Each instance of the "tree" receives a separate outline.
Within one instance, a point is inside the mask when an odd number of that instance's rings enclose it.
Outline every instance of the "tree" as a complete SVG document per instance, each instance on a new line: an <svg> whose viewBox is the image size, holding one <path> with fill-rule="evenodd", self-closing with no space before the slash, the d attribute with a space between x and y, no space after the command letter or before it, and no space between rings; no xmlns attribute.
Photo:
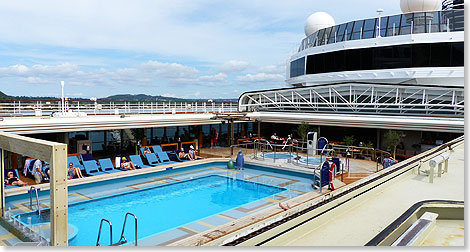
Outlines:
<svg viewBox="0 0 470 252"><path fill-rule="evenodd" d="M393 154L393 158L395 158L396 153L396 149L397 147L400 143L403 137L405 137L405 134L401 131L390 130L386 132L384 136L385 138L385 145L391 150Z"/></svg>
<svg viewBox="0 0 470 252"><path fill-rule="evenodd" d="M307 135L308 132L310 132L310 125L306 122L301 122L297 129L297 134L301 137L303 142L305 142Z"/></svg>
<svg viewBox="0 0 470 252"><path fill-rule="evenodd" d="M350 135L352 136L345 136L343 139L343 141L346 146L353 146L356 140L354 136L355 135Z"/></svg>

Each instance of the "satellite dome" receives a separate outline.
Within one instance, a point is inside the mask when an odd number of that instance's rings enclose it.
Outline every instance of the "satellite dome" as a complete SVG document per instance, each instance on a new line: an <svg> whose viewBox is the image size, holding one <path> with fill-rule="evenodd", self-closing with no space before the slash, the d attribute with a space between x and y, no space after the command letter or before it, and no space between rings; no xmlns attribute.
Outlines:
<svg viewBox="0 0 470 252"><path fill-rule="evenodd" d="M403 13L417 12L432 11L436 11L440 9L441 4L441 0L400 0L400 6Z"/></svg>
<svg viewBox="0 0 470 252"><path fill-rule="evenodd" d="M304 30L305 30L305 36L309 36L319 30L325 28L330 27L335 25L335 22L332 16L327 13L323 12L316 12L309 16L306 22Z"/></svg>

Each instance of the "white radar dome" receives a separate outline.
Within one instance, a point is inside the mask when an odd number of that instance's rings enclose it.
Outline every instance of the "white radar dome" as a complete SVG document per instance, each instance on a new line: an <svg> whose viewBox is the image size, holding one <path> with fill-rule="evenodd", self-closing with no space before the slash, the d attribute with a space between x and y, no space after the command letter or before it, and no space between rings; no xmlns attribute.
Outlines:
<svg viewBox="0 0 470 252"><path fill-rule="evenodd" d="M309 16L306 22L304 30L305 30L305 35L308 36L312 35L312 34L321 29L333 26L335 25L335 22L332 16L327 13L323 12L316 12Z"/></svg>
<svg viewBox="0 0 470 252"><path fill-rule="evenodd" d="M440 9L442 0L400 0L400 6L403 13L417 12L432 11L436 11Z"/></svg>

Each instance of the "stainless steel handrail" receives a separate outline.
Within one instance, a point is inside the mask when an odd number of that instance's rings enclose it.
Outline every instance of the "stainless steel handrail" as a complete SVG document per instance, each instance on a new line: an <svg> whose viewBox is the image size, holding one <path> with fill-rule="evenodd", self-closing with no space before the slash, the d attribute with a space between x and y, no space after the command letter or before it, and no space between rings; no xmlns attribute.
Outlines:
<svg viewBox="0 0 470 252"><path fill-rule="evenodd" d="M101 246L101 244L99 243L101 235L102 225L104 221L108 223L110 228L110 246L114 245L113 244L112 239L112 223L108 220L103 218L100 223L100 224L96 246Z"/></svg>
<svg viewBox="0 0 470 252"><path fill-rule="evenodd" d="M33 186L31 186L29 190L30 200L30 209L33 210L34 210L32 206L32 194L34 190L36 198L36 202L38 214L39 216L41 212L40 210L40 207L38 193L38 189L37 189Z"/></svg>
<svg viewBox="0 0 470 252"><path fill-rule="evenodd" d="M127 243L127 240L125 236L124 235L125 228L127 220L127 216L131 215L132 216L134 217L135 223L135 246L138 246L137 229L137 218L135 214L128 212L127 212L125 216L125 218L124 223L122 229L121 237L119 241L120 245L121 244Z"/></svg>

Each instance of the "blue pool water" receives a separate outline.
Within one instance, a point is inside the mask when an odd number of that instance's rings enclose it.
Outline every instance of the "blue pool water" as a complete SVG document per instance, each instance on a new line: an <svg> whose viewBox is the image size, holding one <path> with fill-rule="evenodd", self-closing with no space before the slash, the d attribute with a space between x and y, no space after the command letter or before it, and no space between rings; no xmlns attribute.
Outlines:
<svg viewBox="0 0 470 252"><path fill-rule="evenodd" d="M325 158L324 158L321 160L320 157L309 157L308 160L308 164L315 165L320 165L322 160L323 161L325 161ZM307 158L301 158L299 161L303 163L307 163Z"/></svg>
<svg viewBox="0 0 470 252"><path fill-rule="evenodd" d="M265 158L269 158L284 159L295 158L295 155L287 153L265 153L264 156Z"/></svg>
<svg viewBox="0 0 470 252"><path fill-rule="evenodd" d="M217 175L210 175L196 178L113 195L69 204L69 223L78 228L78 235L68 244L74 246L95 246L97 237L99 225L102 218L110 220L113 225L113 242L117 242L120 238L121 230L126 212L133 212L138 217L138 238L141 239L150 236L235 208L257 200L263 199L288 190L285 188ZM45 210L39 218L35 211L21 214L21 221L31 217L33 224L49 222L49 212ZM130 243L134 241L134 224L133 219L128 219L125 235ZM104 225L100 244L109 245L109 226Z"/></svg>

